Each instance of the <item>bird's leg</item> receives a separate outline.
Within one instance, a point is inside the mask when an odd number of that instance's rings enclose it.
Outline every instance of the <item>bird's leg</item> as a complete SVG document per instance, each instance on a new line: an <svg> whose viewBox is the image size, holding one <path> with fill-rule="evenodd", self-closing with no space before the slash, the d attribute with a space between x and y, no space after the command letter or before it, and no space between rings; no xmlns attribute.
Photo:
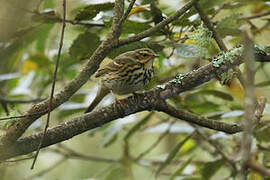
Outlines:
<svg viewBox="0 0 270 180"><path fill-rule="evenodd" d="M111 93L115 100L115 102L121 105L121 103L119 99L115 96L112 90L110 90Z"/></svg>

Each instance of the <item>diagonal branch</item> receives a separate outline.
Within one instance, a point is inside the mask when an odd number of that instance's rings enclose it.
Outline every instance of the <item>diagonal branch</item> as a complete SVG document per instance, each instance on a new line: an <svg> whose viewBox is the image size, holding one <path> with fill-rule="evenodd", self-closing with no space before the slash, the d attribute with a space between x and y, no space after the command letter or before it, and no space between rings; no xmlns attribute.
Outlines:
<svg viewBox="0 0 270 180"><path fill-rule="evenodd" d="M146 37L147 37L163 28L164 27L168 24L175 20L181 16L186 12L192 7L193 7L194 3L198 1L199 0L192 0L192 1L188 3L180 9L178 10L172 15L162 21L155 26L147 30L137 34L137 35L132 36L125 39L120 39L118 45L119 46L127 44L133 42L138 41Z"/></svg>
<svg viewBox="0 0 270 180"><path fill-rule="evenodd" d="M226 133L233 134L242 131L242 128L236 124L229 124L215 120L204 117L184 110L174 108L174 107L166 103L159 103L157 106L157 110L164 112L176 118L189 122L196 124L200 126L205 127L219 131L221 131Z"/></svg>
<svg viewBox="0 0 270 180"><path fill-rule="evenodd" d="M235 54L230 56L222 54L220 57L235 57L234 61L223 61L218 68L216 60L198 69L184 75L179 75L174 79L167 83L135 96L131 96L119 101L122 103L113 103L113 104L72 119L72 120L62 123L52 128L49 128L42 147L46 147L69 139L88 130L96 128L119 118L142 111L155 109L161 100L165 100L180 93L200 85L227 71L228 69L241 63L240 58L242 54L236 51L237 55ZM5 145L0 145L0 160L2 160L19 155L30 153L36 149L42 135L42 132L19 139L9 146ZM235 48L240 51L241 48Z"/></svg>
<svg viewBox="0 0 270 180"><path fill-rule="evenodd" d="M126 11L123 15L120 22L123 23L127 18L134 5L136 1L137 0L132 0L129 5L127 10Z"/></svg>
<svg viewBox="0 0 270 180"><path fill-rule="evenodd" d="M121 23L119 23L123 13L124 4L124 0L117 0L115 3L113 23L112 24L111 31L108 35L106 39L97 49L90 58L87 63L78 75L57 94L55 96L52 100L51 107L50 109L53 110L57 107L65 102L84 84L85 84L92 74L98 69L99 65L105 57L112 49L113 45L117 42L121 32ZM48 108L50 103L50 99L47 100L31 107L26 113L26 117L17 122L11 127L7 130L6 134L2 135L0 140L0 144L8 144L13 142L19 138L34 121L40 117L48 112Z"/></svg>
<svg viewBox="0 0 270 180"><path fill-rule="evenodd" d="M226 51L228 50L225 44L222 39L218 34L218 33L214 27L210 20L205 13L202 8L199 4L198 2L194 4L194 6L199 14L200 16L200 17L208 29L213 33L213 37L217 43L221 51ZM238 67L234 67L233 70L237 73L237 77L239 80L242 86L244 86L244 79L242 74L239 68Z"/></svg>
<svg viewBox="0 0 270 180"><path fill-rule="evenodd" d="M113 48L136 41L148 36L157 31L168 24L182 15L188 10L190 9L196 0L192 1L172 15L154 27L147 30L139 34L126 39L118 40L121 30L116 28L121 27L121 23L118 22L122 17L124 5L122 0L117 0L115 3L115 16L117 16L113 20L111 31L107 36L107 37L97 49L90 58L86 64L83 68L74 79L67 84L58 94L56 94L52 102L52 110L53 110L65 102L83 85L84 85L95 72L98 69L99 65L106 56ZM5 134L1 136L0 145L7 144L11 143L17 140L35 120L39 118L43 115L47 113L48 108L49 100L40 103L33 106L26 112L25 117L16 122L14 125L9 128Z"/></svg>
<svg viewBox="0 0 270 180"><path fill-rule="evenodd" d="M219 47L222 51L227 51L227 48L222 40L218 35L218 34L213 25L199 4L200 3L195 3L194 6L195 8L198 12L200 16L200 17L206 26L213 34L213 36L217 43Z"/></svg>

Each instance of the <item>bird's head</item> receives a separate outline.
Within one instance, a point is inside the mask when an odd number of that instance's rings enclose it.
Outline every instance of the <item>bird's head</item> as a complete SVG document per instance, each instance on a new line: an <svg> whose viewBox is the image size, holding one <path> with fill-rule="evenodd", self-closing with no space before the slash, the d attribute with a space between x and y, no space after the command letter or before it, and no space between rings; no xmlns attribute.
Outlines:
<svg viewBox="0 0 270 180"><path fill-rule="evenodd" d="M140 48L142 49L138 49L134 51L134 53L135 59L141 63L145 64L151 60L152 60L157 57L159 56L151 49L147 48Z"/></svg>

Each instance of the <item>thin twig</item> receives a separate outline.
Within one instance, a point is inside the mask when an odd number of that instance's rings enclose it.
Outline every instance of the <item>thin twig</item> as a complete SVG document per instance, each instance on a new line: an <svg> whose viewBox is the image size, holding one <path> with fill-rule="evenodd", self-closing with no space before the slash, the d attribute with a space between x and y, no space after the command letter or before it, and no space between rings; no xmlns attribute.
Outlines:
<svg viewBox="0 0 270 180"><path fill-rule="evenodd" d="M22 7L12 7L14 8L22 10L28 13L34 14L38 16L42 16L41 17L46 19L47 20L56 21L54 22L64 23L62 22L68 23L74 25L80 25L92 27L93 26L104 27L105 25L106 24L96 23L91 23L83 21L73 20L66 19L64 20L63 18L56 16L49 15L41 13L38 11L33 11L26 9Z"/></svg>
<svg viewBox="0 0 270 180"><path fill-rule="evenodd" d="M257 144L257 147L261 150L265 151L269 151L270 153L270 148L265 147L259 144Z"/></svg>
<svg viewBox="0 0 270 180"><path fill-rule="evenodd" d="M121 161L117 159L112 159L101 157L85 154L77 152L62 144L57 145L62 149L68 152L68 153L64 154L69 157L74 158L85 160L89 160L99 162L114 163L118 163Z"/></svg>
<svg viewBox="0 0 270 180"><path fill-rule="evenodd" d="M237 170L235 162L224 153L222 149L220 144L215 141L214 141L206 136L202 133L202 130L200 130L197 128L196 130L197 134L210 144L210 145L214 147L218 153L222 156L222 158L226 160L227 163L231 165L231 166L234 170L235 171Z"/></svg>
<svg viewBox="0 0 270 180"><path fill-rule="evenodd" d="M164 27L168 24L170 23L184 14L191 8L193 7L194 3L198 1L199 0L193 0L191 1L182 7L182 8L178 10L173 14L162 21L153 27L135 35L124 39L120 39L118 45L117 43L117 47L133 42L138 41L158 31Z"/></svg>
<svg viewBox="0 0 270 180"><path fill-rule="evenodd" d="M149 29L129 38L123 39L118 41L110 37L119 36L120 34L111 33L115 30L114 21L111 28L111 32L107 35L105 39L89 59L87 63L72 81L71 81L56 94L53 103L53 108L55 108L67 101L81 86L87 82L91 76L95 73L99 66L99 65L108 53L115 48L131 42L138 41L152 34L176 19L182 15L192 7L195 0L192 0L183 7L179 9L176 13L167 18L160 23L154 27ZM14 143L17 139L21 137L22 135L31 124L45 113L29 118L28 116L15 123L7 130L5 134L1 135L0 144L10 144ZM49 100L46 101L31 107L26 113L32 114L36 112L41 112L45 109L48 109ZM123 14L116 19L120 20ZM118 11L116 8L114 12Z"/></svg>
<svg viewBox="0 0 270 180"><path fill-rule="evenodd" d="M136 1L137 0L132 0L129 5L128 8L122 17L120 21L122 23L126 20L135 3Z"/></svg>
<svg viewBox="0 0 270 180"><path fill-rule="evenodd" d="M246 17L239 18L238 20L249 20L258 18L270 15L270 11L262 13L259 14Z"/></svg>
<svg viewBox="0 0 270 180"><path fill-rule="evenodd" d="M7 103L18 104L22 104L33 103L42 101L46 99L47 98L42 98L26 99L16 99L4 98L0 98L0 102Z"/></svg>
<svg viewBox="0 0 270 180"><path fill-rule="evenodd" d="M131 96L120 100L124 107L116 103L84 115L73 118L72 120L66 121L52 128L48 129L46 139L42 145L44 147L64 141L84 132L98 127L115 120L115 119L146 110L152 110L161 99L165 100L180 93L181 93L198 86L225 72L233 66L241 64L240 54L236 55L233 62L227 61L222 64L219 68L214 67L212 63L210 63L199 68L195 71L190 72L184 75L179 75L169 82L160 86L144 92L136 96ZM0 159L3 160L19 155L26 154L35 151L42 136L42 131L19 139L11 144L0 143ZM197 116L191 116L195 119L190 119L191 122L194 121L205 125L205 127L215 127L224 129L223 125L228 127L234 131L233 133L241 131L241 127L237 125L230 125L220 122L214 123L214 126L211 126L212 122L204 118L197 119ZM27 123L31 123L34 118L28 118ZM20 126L22 124L16 123L13 128ZM14 138L14 134L10 133L11 137ZM40 108L37 104L34 108ZM9 134L6 132L5 136Z"/></svg>
<svg viewBox="0 0 270 180"><path fill-rule="evenodd" d="M48 113L45 127L43 133L43 135L41 139L35 155L35 157L32 164L31 169L34 169L34 166L41 148L43 142L46 135L47 130L49 126L50 119L50 115L52 108L52 102L53 100L55 87L57 74L60 60L62 47L63 45L64 35L65 29L66 23L65 25L66 13L66 0L63 0L63 22L62 29L59 46L57 58L55 69L53 77L53 81L51 91L49 104L48 109Z"/></svg>
<svg viewBox="0 0 270 180"><path fill-rule="evenodd" d="M42 111L44 112L40 112L33 114L29 114L17 116L13 116L0 118L0 121L8 120L13 119L25 118L30 117L39 116L49 111Z"/></svg>
<svg viewBox="0 0 270 180"><path fill-rule="evenodd" d="M11 160L0 161L0 163L10 163L22 161L27 160L33 159L35 157L33 156L24 158L19 159Z"/></svg>
<svg viewBox="0 0 270 180"><path fill-rule="evenodd" d="M249 162L248 160L247 166L251 169L263 175L264 176L270 177L270 170L266 168L262 165L258 163L254 160L250 160Z"/></svg>
<svg viewBox="0 0 270 180"><path fill-rule="evenodd" d="M211 32L212 30L213 36L213 37L216 41L219 47L222 51L226 51L228 50L221 38L219 37L217 32L209 19L201 7L198 2L194 4L194 6L199 14L202 20L206 26Z"/></svg>
<svg viewBox="0 0 270 180"><path fill-rule="evenodd" d="M224 51L228 51L228 50L222 39L219 37L218 33L215 29L209 18L207 16L197 1L194 6L198 12L202 20L208 29L213 33L213 37L217 43L220 49L220 50ZM238 67L233 67L233 69L236 73L238 79L243 87L244 87L244 79L242 74Z"/></svg>

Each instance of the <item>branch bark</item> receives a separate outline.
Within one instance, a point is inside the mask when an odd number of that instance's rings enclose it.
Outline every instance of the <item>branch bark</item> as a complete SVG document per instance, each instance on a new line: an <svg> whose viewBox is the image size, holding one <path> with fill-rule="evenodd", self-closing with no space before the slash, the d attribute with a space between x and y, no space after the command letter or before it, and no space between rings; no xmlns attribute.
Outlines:
<svg viewBox="0 0 270 180"><path fill-rule="evenodd" d="M174 79L167 83L135 96L131 96L119 101L122 103L114 103L110 105L81 116L74 118L71 120L60 124L52 128L49 128L42 147L46 147L69 139L76 135L80 134L84 132L101 126L112 121L134 113L146 110L159 110L157 107L161 100L165 100L180 93L200 85L225 72L232 67L240 64L241 55L240 53L239 57L235 56L235 60L231 62L227 61L224 62L217 67L211 63L201 67L198 69L184 75L179 75ZM29 153L34 151L37 147L41 137L42 137L42 133L40 132L33 135L21 138L10 145L0 145L0 160L4 160L15 156Z"/></svg>
<svg viewBox="0 0 270 180"><path fill-rule="evenodd" d="M190 112L183 110L177 109L170 105L166 103L167 104L162 104L160 103L157 107L158 110L166 113L176 118L193 123L203 127L206 127L211 129L221 131L229 134L233 134L242 131L242 129L239 125L235 124L230 124L224 123L216 120L205 118L207 117L200 116Z"/></svg>
<svg viewBox="0 0 270 180"><path fill-rule="evenodd" d="M121 32L121 26L123 22L120 21L123 16L123 5L124 5L122 0L118 0L115 4L114 18L110 33L107 36L107 37L97 49L90 58L86 64L76 77L71 81L57 94L55 96L52 102L52 110L53 110L65 102L68 101L71 96L86 83L91 76L95 73L99 66L102 61L106 56L112 49L132 42L141 40L145 37L150 36L152 33L157 31L168 24L182 15L193 6L194 2L198 0L193 0L186 5L180 9L174 14L164 20L155 26L139 34L126 39L118 40ZM8 129L5 134L1 136L0 145L10 144L16 141L36 119L40 118L42 115L46 114L48 110L49 100L40 103L33 106L26 112L25 117L21 119Z"/></svg>

